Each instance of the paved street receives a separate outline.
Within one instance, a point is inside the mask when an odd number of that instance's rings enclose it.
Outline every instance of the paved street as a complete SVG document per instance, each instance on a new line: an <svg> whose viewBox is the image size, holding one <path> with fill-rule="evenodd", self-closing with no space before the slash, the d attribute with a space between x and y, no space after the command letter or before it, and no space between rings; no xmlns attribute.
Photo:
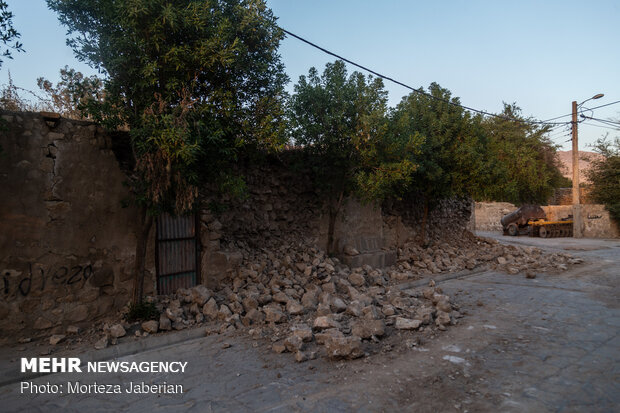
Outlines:
<svg viewBox="0 0 620 413"><path fill-rule="evenodd" d="M352 362L332 362L322 358L299 364L288 354L274 354L268 349L269 341L253 340L245 334L211 336L124 357L128 361L189 361L186 374L59 374L40 377L31 381L40 384L61 384L70 381L110 383L146 382L183 384L184 393L179 395L97 394L25 395L19 393L19 382L0 387L1 411L102 411L196 411L258 411L263 412L316 411L523 412L620 412L620 242L599 240L509 238L499 237L503 242L532 243L542 247L553 243L553 248L584 258L586 262L560 275L538 274L537 279L526 279L523 274L509 275L490 271L440 283L445 292L455 298L465 316L458 325L434 336L429 333L394 334L381 344L382 351Z"/></svg>

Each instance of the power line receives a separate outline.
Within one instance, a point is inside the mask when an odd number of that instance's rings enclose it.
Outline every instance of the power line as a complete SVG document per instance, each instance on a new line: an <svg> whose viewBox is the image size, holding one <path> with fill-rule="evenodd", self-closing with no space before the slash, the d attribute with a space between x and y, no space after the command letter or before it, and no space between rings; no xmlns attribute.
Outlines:
<svg viewBox="0 0 620 413"><path fill-rule="evenodd" d="M596 121L619 128L620 128L620 122L613 121L607 120L591 117L587 117L583 116L584 118Z"/></svg>
<svg viewBox="0 0 620 413"><path fill-rule="evenodd" d="M609 129L618 129L618 127L617 125L611 126L606 126L590 123L584 123L584 125L585 125L602 128Z"/></svg>
<svg viewBox="0 0 620 413"><path fill-rule="evenodd" d="M474 112L479 114L498 118L504 120L510 120L523 123L532 124L557 125L564 125L571 122L557 122L553 123L535 120L525 120L510 118L470 107L437 97L420 89L416 89L406 84L384 75L362 65L354 62L348 59L326 49L281 27L279 27L283 32L319 50L325 53L375 75L376 76L389 81L406 88L412 91L442 102Z"/></svg>
<svg viewBox="0 0 620 413"><path fill-rule="evenodd" d="M583 109L592 110L608 106L620 103L620 99L619 101L617 101L602 105L592 108L585 108ZM552 118L543 121L541 122L545 123L549 121L559 119L565 117L572 116L572 112L568 114Z"/></svg>

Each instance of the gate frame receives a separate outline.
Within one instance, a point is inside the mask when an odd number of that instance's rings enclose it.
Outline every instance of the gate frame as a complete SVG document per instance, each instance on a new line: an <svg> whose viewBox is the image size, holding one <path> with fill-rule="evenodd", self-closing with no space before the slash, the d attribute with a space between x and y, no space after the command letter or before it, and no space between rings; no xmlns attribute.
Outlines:
<svg viewBox="0 0 620 413"><path fill-rule="evenodd" d="M168 238L162 241L195 240L195 248L196 246L195 258L196 286L202 284L201 263L201 254L202 250L200 217L198 212L193 212L194 220L194 236L192 237ZM156 269L155 280L156 285L155 288L157 295L161 295L159 279L161 278L160 272L159 249L159 245L160 241L159 236L159 227L156 220L155 225L155 265ZM187 271L165 274L164 276L176 275ZM159 217L156 218L158 221Z"/></svg>

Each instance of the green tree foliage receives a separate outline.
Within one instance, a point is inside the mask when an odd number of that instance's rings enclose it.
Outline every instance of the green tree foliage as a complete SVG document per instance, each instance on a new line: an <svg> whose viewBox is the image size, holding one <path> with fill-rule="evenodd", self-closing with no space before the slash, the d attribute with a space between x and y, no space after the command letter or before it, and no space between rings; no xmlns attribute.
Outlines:
<svg viewBox="0 0 620 413"><path fill-rule="evenodd" d="M546 137L550 127L527 123L528 119L522 117L520 109L514 104L510 105L505 104L502 118L495 117L486 119L483 123L484 129L488 139L488 150L489 154L486 165L486 184L481 186L476 194L478 198L490 200L511 202L517 204L530 203L545 204L553 192L554 188L567 184L559 169L559 160L557 156L557 147Z"/></svg>
<svg viewBox="0 0 620 413"><path fill-rule="evenodd" d="M591 162L591 168L587 171L587 175L592 184L591 195L595 201L604 204L614 220L620 223L620 137L609 141L606 137L598 140L594 146L595 151L604 156L599 159L593 159Z"/></svg>
<svg viewBox="0 0 620 413"><path fill-rule="evenodd" d="M52 82L42 77L37 78L37 86L45 93L46 98L42 99L51 111L59 113L67 118L80 119L88 119L87 109L92 99L100 104L103 100L103 81L96 76L85 76L80 72L66 66L59 71L61 79L55 86Z"/></svg>
<svg viewBox="0 0 620 413"><path fill-rule="evenodd" d="M14 16L12 12L8 10L8 4L4 1L0 1L0 40L4 46L0 48L0 56L7 58L12 59L12 51L22 52L24 51L23 46L18 40L21 36L13 26L12 20ZM0 59L0 68L4 60Z"/></svg>
<svg viewBox="0 0 620 413"><path fill-rule="evenodd" d="M423 140L417 160L418 167L412 175L413 182L409 195L413 197L422 197L424 202L424 212L421 237L425 243L425 228L428 211L436 201L444 198L469 195L478 191L482 181L486 151L486 143L481 129L479 117L473 117L459 106L459 99L452 97L450 92L433 82L426 93L422 88L403 98L391 114L392 127L396 136L418 134Z"/></svg>
<svg viewBox="0 0 620 413"><path fill-rule="evenodd" d="M282 99L284 95L283 86L287 80L277 50L284 33L276 27L274 16L263 0L47 0L49 7L59 14L60 21L69 28L69 43L78 58L105 74L105 100L88 100L86 113L110 128L124 126L130 129L137 164L132 187L143 210L136 257L136 278L143 274L146 241L154 214L166 209L181 213L192 209L197 198L199 183L207 179L225 182L235 182L227 172L241 147L269 148L284 144ZM142 294L139 285L133 299Z"/></svg>
<svg viewBox="0 0 620 413"><path fill-rule="evenodd" d="M404 134L396 138L390 134L387 116L387 93L380 79L367 78L358 71L348 75L344 62L337 61L327 64L321 76L315 68L310 69L308 76L301 76L289 101L289 115L292 139L311 155L314 180L328 200L329 220L327 252L333 253L333 236L334 224L346 196L355 193L363 200L369 201L383 199L389 194L401 192L409 183L416 166L413 159L417 143L415 134Z"/></svg>

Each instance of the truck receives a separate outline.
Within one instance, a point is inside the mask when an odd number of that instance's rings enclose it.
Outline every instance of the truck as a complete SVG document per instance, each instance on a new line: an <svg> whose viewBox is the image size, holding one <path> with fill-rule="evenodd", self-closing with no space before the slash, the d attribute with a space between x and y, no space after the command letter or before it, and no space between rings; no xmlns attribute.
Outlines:
<svg viewBox="0 0 620 413"><path fill-rule="evenodd" d="M557 221L548 221L545 212L540 206L527 204L522 206L515 211L502 217L500 221L503 228L504 235L517 236L521 234L527 234L532 237L550 238L555 237L572 237L573 233L573 226L572 215Z"/></svg>

